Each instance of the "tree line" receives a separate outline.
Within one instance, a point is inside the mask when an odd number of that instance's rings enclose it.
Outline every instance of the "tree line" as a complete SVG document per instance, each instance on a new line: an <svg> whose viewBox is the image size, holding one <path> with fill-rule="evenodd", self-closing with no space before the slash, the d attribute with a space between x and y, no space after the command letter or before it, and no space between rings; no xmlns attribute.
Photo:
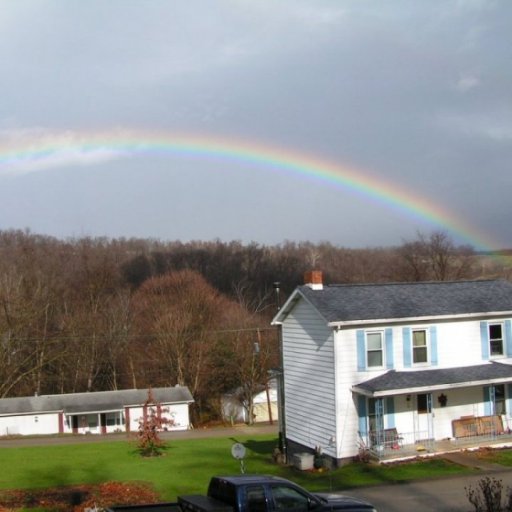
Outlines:
<svg viewBox="0 0 512 512"><path fill-rule="evenodd" d="M156 240L89 238L61 240L24 231L0 231L0 397L181 385L187 385L195 397L194 421L202 421L219 415L219 396L235 388L247 399L268 380L269 372L280 364L277 330L269 325L278 305L303 279L304 271L321 268L326 283L351 283L508 277L508 267L500 260L476 254L470 247L456 246L444 232L422 235L397 247L356 249L337 247L327 242L318 244L286 242L277 246L216 241L204 242L162 242ZM281 293L276 294L276 282Z"/></svg>

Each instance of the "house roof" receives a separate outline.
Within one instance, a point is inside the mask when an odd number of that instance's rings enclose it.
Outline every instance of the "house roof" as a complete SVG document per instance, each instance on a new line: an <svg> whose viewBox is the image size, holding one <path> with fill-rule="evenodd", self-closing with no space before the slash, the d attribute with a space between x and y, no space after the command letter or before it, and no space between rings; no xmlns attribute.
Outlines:
<svg viewBox="0 0 512 512"><path fill-rule="evenodd" d="M301 296L314 306L329 324L353 323L359 321L368 321L382 319L400 319L451 316L458 315L462 316L506 312L512 312L512 284L503 280L482 280L476 281L391 283L387 284L361 284L327 285L317 291L306 285L299 286L276 317L273 323L280 323L292 308L295 301Z"/></svg>
<svg viewBox="0 0 512 512"><path fill-rule="evenodd" d="M61 411L68 413L104 412L120 410L127 406L141 406L148 398L148 389L132 389L126 390L108 391L53 395L46 395L0 399L0 415L5 415L39 413ZM156 401L163 404L190 403L194 401L188 388L181 386L162 388L152 388L151 392Z"/></svg>
<svg viewBox="0 0 512 512"><path fill-rule="evenodd" d="M473 386L512 381L512 365L495 362L488 362L483 364L470 366L450 368L425 369L413 371L399 371L391 370L383 374L356 385L352 388L354 392L375 397L418 392L451 388Z"/></svg>

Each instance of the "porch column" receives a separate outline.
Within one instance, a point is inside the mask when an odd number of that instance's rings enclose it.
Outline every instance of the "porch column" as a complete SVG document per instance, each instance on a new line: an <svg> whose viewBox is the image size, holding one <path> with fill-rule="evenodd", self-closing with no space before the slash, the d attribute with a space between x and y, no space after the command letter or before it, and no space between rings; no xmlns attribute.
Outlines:
<svg viewBox="0 0 512 512"><path fill-rule="evenodd" d="M125 428L126 432L130 432L130 409L127 407L125 407Z"/></svg>
<svg viewBox="0 0 512 512"><path fill-rule="evenodd" d="M484 415L491 416L495 414L495 388L492 384L484 387Z"/></svg>
<svg viewBox="0 0 512 512"><path fill-rule="evenodd" d="M490 402L491 411L491 415L495 415L496 413L496 394L495 387L492 383L489 388Z"/></svg>

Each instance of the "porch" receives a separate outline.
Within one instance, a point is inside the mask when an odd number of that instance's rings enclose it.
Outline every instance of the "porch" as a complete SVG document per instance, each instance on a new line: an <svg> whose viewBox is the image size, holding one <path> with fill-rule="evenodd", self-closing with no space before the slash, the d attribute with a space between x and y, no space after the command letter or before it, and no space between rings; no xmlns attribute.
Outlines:
<svg viewBox="0 0 512 512"><path fill-rule="evenodd" d="M359 448L360 456L383 462L387 462L458 451L489 447L512 446L512 420L506 420L503 427L501 423L503 418L495 416L491 417L475 417L473 423L481 423L488 425L489 429L480 431L476 428L468 429L465 435L458 437L450 437L436 440L430 436L429 431L400 433L395 428L385 429L379 433L374 433L365 440L360 435Z"/></svg>
<svg viewBox="0 0 512 512"><path fill-rule="evenodd" d="M512 443L512 365L493 362L470 367L411 371L403 372L391 371L353 387L354 397L359 419L359 452L379 460L399 459L463 449Z"/></svg>
<svg viewBox="0 0 512 512"><path fill-rule="evenodd" d="M125 420L123 411L109 411L107 412L97 412L91 413L69 414L66 415L66 422L67 430L75 434L105 434L114 432L125 431Z"/></svg>

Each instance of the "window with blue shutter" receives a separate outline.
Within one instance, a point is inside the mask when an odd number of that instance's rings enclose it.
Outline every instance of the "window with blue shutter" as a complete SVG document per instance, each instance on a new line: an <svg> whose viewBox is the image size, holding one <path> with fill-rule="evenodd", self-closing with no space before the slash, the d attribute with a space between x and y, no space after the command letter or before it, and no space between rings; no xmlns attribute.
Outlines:
<svg viewBox="0 0 512 512"><path fill-rule="evenodd" d="M393 341L393 333L392 328L386 328L385 331L386 365L387 369L394 369L394 364Z"/></svg>
<svg viewBox="0 0 512 512"><path fill-rule="evenodd" d="M407 327L403 327L403 361L404 367L411 367L412 362L411 353L411 328Z"/></svg>

